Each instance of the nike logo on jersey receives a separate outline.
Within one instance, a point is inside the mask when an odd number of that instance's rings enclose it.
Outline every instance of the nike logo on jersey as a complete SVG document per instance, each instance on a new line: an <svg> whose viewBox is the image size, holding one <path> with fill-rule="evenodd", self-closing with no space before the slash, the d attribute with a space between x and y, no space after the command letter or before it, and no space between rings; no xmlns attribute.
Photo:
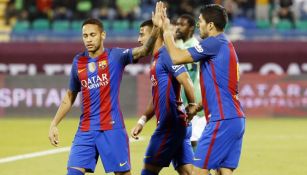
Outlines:
<svg viewBox="0 0 307 175"><path fill-rule="evenodd" d="M192 160L197 161L202 160L198 158L193 157L195 158Z"/></svg>
<svg viewBox="0 0 307 175"><path fill-rule="evenodd" d="M129 49L127 49L122 52L125 54L129 52Z"/></svg>
<svg viewBox="0 0 307 175"><path fill-rule="evenodd" d="M80 73L84 71L85 70L87 69L85 68L77 71L79 72L77 73Z"/></svg>
<svg viewBox="0 0 307 175"><path fill-rule="evenodd" d="M120 166L121 167L127 164L127 161L123 162L125 163L121 163L119 164Z"/></svg>

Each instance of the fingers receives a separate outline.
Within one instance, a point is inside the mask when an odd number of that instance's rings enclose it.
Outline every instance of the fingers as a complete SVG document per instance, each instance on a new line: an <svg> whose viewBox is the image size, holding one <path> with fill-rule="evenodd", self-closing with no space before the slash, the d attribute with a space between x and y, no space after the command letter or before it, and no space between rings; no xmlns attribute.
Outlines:
<svg viewBox="0 0 307 175"><path fill-rule="evenodd" d="M131 137L137 140L139 139L138 135L139 133L137 129L138 128L133 128L131 132Z"/></svg>
<svg viewBox="0 0 307 175"><path fill-rule="evenodd" d="M49 134L49 138L50 142L52 145L57 147L59 144L59 139L58 132L56 127L51 127L53 128L50 128Z"/></svg>

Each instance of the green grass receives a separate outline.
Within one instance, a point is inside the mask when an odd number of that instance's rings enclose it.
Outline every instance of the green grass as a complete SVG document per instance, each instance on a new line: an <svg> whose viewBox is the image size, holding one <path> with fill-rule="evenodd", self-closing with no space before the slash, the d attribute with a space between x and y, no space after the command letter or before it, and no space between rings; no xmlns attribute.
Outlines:
<svg viewBox="0 0 307 175"><path fill-rule="evenodd" d="M237 175L278 175L301 174L307 174L307 119L294 119L281 118L277 119L248 119L240 164L235 173ZM16 119L0 118L0 159L5 157L53 149L47 137L50 119ZM68 156L68 152L56 154L0 164L0 175L53 175L66 173L66 164ZM130 144L132 168L132 174L138 175L142 167L142 159L151 134L155 126L155 121L148 123L143 131L142 136L146 139L140 142L134 142ZM75 119L64 119L59 127L60 131L60 143L61 147L70 146L72 140L77 127L78 121ZM130 118L125 120L128 133L131 129L136 122L136 118ZM165 175L171 175L176 174L171 165L169 168L165 168L160 174ZM94 175L98 175L105 174L102 165L98 162Z"/></svg>

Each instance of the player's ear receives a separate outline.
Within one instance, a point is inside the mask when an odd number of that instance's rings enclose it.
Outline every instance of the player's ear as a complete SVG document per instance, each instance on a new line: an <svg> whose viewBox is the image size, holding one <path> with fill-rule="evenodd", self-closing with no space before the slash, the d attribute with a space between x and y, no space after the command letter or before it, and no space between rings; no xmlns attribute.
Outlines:
<svg viewBox="0 0 307 175"><path fill-rule="evenodd" d="M106 36L106 32L104 31L102 31L101 34L101 39L104 40L105 40Z"/></svg>

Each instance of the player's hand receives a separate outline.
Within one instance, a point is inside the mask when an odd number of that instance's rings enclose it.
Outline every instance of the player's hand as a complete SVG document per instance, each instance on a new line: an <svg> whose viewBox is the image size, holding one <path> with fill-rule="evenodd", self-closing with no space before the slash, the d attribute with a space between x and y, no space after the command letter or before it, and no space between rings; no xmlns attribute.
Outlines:
<svg viewBox="0 0 307 175"><path fill-rule="evenodd" d="M186 105L186 110L188 117L187 119L189 123L197 113L198 112L198 108L197 105L189 105L187 107Z"/></svg>
<svg viewBox="0 0 307 175"><path fill-rule="evenodd" d="M162 26L163 32L170 31L168 32L172 32L172 27L170 23L170 20L167 15L167 11L166 7L163 7L162 12L162 22L163 22Z"/></svg>
<svg viewBox="0 0 307 175"><path fill-rule="evenodd" d="M58 134L59 136L58 128L55 126L50 126L49 134L48 138L49 137L50 142L52 145L57 147L59 143Z"/></svg>
<svg viewBox="0 0 307 175"><path fill-rule="evenodd" d="M131 137L137 140L139 139L138 135L140 134L143 128L144 127L140 124L138 124L132 129L131 133Z"/></svg>
<svg viewBox="0 0 307 175"><path fill-rule="evenodd" d="M152 12L152 21L155 27L156 25L158 28L162 28L163 24L162 18L163 12L163 2L160 2L160 1L156 3L155 12Z"/></svg>

